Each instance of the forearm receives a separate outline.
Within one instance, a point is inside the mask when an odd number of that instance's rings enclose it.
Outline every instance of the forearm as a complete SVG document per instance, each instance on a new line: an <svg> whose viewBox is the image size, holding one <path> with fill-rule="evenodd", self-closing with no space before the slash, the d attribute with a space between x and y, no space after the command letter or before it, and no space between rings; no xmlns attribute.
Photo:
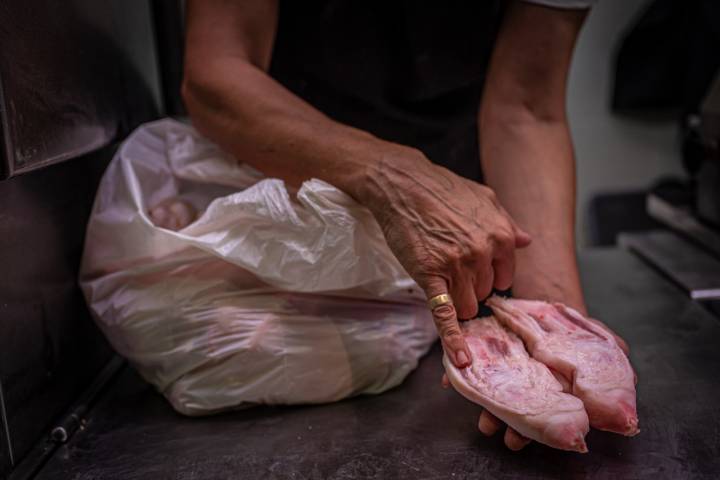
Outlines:
<svg viewBox="0 0 720 480"><path fill-rule="evenodd" d="M362 187L374 168L389 156L421 157L412 149L386 142L360 130L335 122L286 89L260 69L241 58L227 58L217 57L197 68L187 67L183 89L183 96L195 127L238 159L273 177L281 178L295 186L310 178L318 178L329 182L357 199L363 196Z"/></svg>
<svg viewBox="0 0 720 480"><path fill-rule="evenodd" d="M501 202L518 224L532 236L531 246L516 252L516 270L513 287L515 295L524 297L563 302L583 311L585 306L579 280L575 252L575 173L573 152L566 122L562 119L546 120L538 119L520 107L498 109L491 104L484 107L480 117L481 151L484 172L488 185L495 190Z"/></svg>
<svg viewBox="0 0 720 480"><path fill-rule="evenodd" d="M575 166L565 108L567 77L574 44L586 13L582 11L553 9L521 2L512 2L504 20L492 57L478 118L482 165L488 185L495 190L501 202L518 224L532 236L532 245L517 254L514 292L520 296L563 302L584 311L585 307L579 281L575 253Z"/></svg>
<svg viewBox="0 0 720 480"><path fill-rule="evenodd" d="M388 246L404 269L417 283L428 299L450 295L453 302L435 306L431 312L448 358L458 367L466 367L471 357L460 328L457 318L473 318L478 312L478 300L488 296L492 288L508 289L512 280L513 252L529 243L528 235L516 227L488 188L457 176L445 168L434 165L419 150L385 141L332 120L284 88L267 74L277 22L277 0L247 0L239 3L216 0L188 0L183 96L193 122L199 130L237 158L272 176L282 178L295 185L309 178L315 177L329 182L352 196L371 211L382 231Z"/></svg>

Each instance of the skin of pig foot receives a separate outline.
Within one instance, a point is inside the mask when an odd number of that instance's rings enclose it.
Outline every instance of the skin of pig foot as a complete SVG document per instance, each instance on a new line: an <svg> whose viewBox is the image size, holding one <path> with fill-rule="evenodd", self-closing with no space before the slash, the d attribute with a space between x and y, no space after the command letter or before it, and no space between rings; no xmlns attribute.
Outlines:
<svg viewBox="0 0 720 480"><path fill-rule="evenodd" d="M588 449L584 438L589 430L589 425L585 422L578 421L568 422L561 414L550 420L543 433L543 441L548 445L562 450L573 451L581 453L587 453Z"/></svg>
<svg viewBox="0 0 720 480"><path fill-rule="evenodd" d="M601 430L616 433L627 436L633 436L639 433L638 420L634 396L621 389L617 389L610 392L605 392L600 396L595 396L587 397L584 401L590 420L591 427Z"/></svg>

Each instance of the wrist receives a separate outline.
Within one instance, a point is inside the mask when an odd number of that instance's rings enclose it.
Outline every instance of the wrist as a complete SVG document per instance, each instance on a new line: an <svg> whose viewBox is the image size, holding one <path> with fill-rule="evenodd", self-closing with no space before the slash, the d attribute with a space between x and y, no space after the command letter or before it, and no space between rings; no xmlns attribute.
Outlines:
<svg viewBox="0 0 720 480"><path fill-rule="evenodd" d="M387 205L390 197L395 194L403 181L394 173L399 172L413 172L422 164L430 164L429 160L417 149L381 140L377 140L364 155L365 162L352 186L352 192L349 192L356 200L374 212L384 209Z"/></svg>
<svg viewBox="0 0 720 480"><path fill-rule="evenodd" d="M332 159L323 165L320 178L330 183L352 197L364 206L372 197L368 184L378 169L383 157L382 152L387 149L386 142L367 132L342 125L335 134L329 136L333 137L334 151L331 155Z"/></svg>
<svg viewBox="0 0 720 480"><path fill-rule="evenodd" d="M562 277L546 275L539 271L527 272L516 272L512 289L514 297L551 302L557 302L562 303L577 310L583 314L587 314L587 310L577 270L570 272L566 271Z"/></svg>

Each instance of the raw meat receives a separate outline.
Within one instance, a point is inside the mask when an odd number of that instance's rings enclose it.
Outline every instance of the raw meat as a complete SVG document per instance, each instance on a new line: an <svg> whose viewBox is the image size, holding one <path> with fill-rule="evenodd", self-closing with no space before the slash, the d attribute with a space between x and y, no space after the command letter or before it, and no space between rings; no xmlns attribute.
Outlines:
<svg viewBox="0 0 720 480"><path fill-rule="evenodd" d="M551 369L573 394L583 401L592 427L629 436L639 433L636 406L635 374L628 359L614 333L600 322L587 319L578 312L561 304L553 304L537 301L505 299L495 296L486 301L500 322L522 338L531 356Z"/></svg>
<svg viewBox="0 0 720 480"><path fill-rule="evenodd" d="M149 210L148 215L155 226L174 231L178 231L184 228L193 222L197 217L197 213L194 207L188 202L176 197L172 197L164 200Z"/></svg>
<svg viewBox="0 0 720 480"><path fill-rule="evenodd" d="M443 362L449 379L455 389L468 399L482 406L526 437L556 448L581 452L588 451L583 437L589 430L588 417L579 399L562 391L562 387L547 367L530 357L521 341L516 335L502 327L494 317L487 317L464 322L461 327L472 356L472 363L468 368L456 369L445 355Z"/></svg>

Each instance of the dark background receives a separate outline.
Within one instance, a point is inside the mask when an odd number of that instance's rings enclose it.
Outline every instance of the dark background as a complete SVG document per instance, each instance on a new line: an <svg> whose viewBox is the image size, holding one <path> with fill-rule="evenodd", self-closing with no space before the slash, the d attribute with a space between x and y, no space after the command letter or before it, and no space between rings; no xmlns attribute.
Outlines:
<svg viewBox="0 0 720 480"><path fill-rule="evenodd" d="M76 281L86 225L99 179L114 152L116 143L141 123L177 109L178 96L162 96L173 89L162 81L178 84L180 71L172 61L180 56L180 50L162 49L172 55L159 58L156 52L169 40L179 45L178 30L166 26L178 21L178 2L133 0L87 1L26 0L0 2L0 101L0 129L4 140L0 155L0 179L11 177L0 183L0 390L0 479L22 460L39 438L46 437L54 425L113 355L111 350L89 316ZM163 68L172 74L161 77L158 72Z"/></svg>

